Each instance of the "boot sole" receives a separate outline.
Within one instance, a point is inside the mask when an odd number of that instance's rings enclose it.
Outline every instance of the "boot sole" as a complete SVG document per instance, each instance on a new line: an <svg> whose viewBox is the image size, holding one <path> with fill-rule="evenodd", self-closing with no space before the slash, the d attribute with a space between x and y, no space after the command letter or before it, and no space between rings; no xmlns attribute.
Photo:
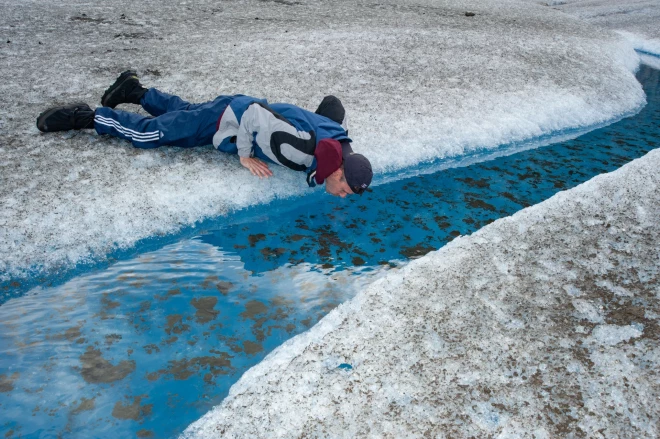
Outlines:
<svg viewBox="0 0 660 439"><path fill-rule="evenodd" d="M119 103L112 106L106 104L112 98L117 90L121 88L128 80L134 79L140 81L136 74L131 74L118 84L116 83L111 86L110 90L107 91L102 98L101 102L102 106L112 108L114 109Z"/></svg>
<svg viewBox="0 0 660 439"><path fill-rule="evenodd" d="M81 102L79 103L75 103L70 105L55 107L49 109L43 112L38 116L37 121L37 128L42 132L68 131L69 130L48 130L46 123L46 120L54 113L63 109L78 106L82 106L87 104Z"/></svg>

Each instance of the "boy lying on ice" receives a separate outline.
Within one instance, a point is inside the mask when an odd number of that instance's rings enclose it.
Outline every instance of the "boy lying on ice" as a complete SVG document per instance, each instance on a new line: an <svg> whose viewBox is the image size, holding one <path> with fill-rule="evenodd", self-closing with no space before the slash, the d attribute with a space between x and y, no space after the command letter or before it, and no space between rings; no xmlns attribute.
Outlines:
<svg viewBox="0 0 660 439"><path fill-rule="evenodd" d="M268 104L266 100L243 95L219 96L213 101L200 104L191 104L176 96L170 95L153 88L144 89L134 71L125 71L106 91L101 100L102 106L93 111L87 104L79 103L50 108L38 116L37 126L43 133L76 129L95 129L98 134L107 134L131 141L137 148L156 148L164 145L190 147L212 144L217 150L238 155L242 165L261 178L273 175L267 162L284 166L297 171L306 171L308 185L312 187L325 183L327 193L341 197L352 194L361 194L369 187L373 175L370 163L364 155L353 153L346 128L345 111L339 99L333 96L326 96L314 114L291 104ZM122 102L141 105L153 118L113 109Z"/></svg>

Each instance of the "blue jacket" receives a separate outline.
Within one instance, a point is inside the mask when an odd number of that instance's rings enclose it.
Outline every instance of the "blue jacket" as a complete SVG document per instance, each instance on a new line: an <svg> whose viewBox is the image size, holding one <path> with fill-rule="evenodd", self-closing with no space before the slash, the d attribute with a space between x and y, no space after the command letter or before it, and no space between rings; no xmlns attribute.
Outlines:
<svg viewBox="0 0 660 439"><path fill-rule="evenodd" d="M222 152L236 153L242 157L257 157L299 171L311 170L316 167L314 154L318 143L326 139L351 141L343 126L325 117L290 104L277 104L269 105L266 100L242 95L236 95L222 114L218 123L218 129L213 138L213 145Z"/></svg>

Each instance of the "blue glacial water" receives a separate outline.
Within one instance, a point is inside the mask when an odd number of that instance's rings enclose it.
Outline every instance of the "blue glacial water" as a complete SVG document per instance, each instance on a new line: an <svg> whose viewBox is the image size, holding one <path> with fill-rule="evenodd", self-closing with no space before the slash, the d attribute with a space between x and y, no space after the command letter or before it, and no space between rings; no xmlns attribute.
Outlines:
<svg viewBox="0 0 660 439"><path fill-rule="evenodd" d="M133 254L124 253L117 262L68 274L58 282L29 281L24 285L7 283L1 287L6 298L0 306L0 435L8 438L173 437L223 399L242 373L286 340L312 326L337 305L353 296L362 286L387 272L452 240L600 174L611 171L660 145L660 72L643 66L637 75L648 95L648 104L639 114L570 140L485 161L382 184L364 196L340 200L317 194L294 201L283 201L247 210L227 218L210 221L176 239L146 243Z"/></svg>

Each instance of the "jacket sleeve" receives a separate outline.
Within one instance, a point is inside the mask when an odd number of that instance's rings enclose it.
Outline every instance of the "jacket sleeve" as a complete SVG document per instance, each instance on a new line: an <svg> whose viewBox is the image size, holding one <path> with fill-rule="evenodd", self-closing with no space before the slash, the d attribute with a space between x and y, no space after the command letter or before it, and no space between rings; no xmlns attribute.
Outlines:
<svg viewBox="0 0 660 439"><path fill-rule="evenodd" d="M247 108L243 114L236 136L236 146L238 150L238 155L242 157L250 157L253 153L253 144L256 143L266 155L274 155L276 160L288 167L289 160L292 164L300 164L304 170L311 162L316 141L313 132L299 131L283 116L275 112L268 106L259 102L255 102Z"/></svg>
<svg viewBox="0 0 660 439"><path fill-rule="evenodd" d="M315 137L313 132L298 131L287 119L262 103L256 102L248 107L242 115L237 134L236 144L238 156L249 157L253 155L253 143L257 144L265 154L279 163L296 170L303 170L312 163L315 141Z"/></svg>
<svg viewBox="0 0 660 439"><path fill-rule="evenodd" d="M253 154L253 148L254 134L259 131L261 126L266 122L263 116L259 110L260 106L253 102L242 115L236 138L237 153L241 157L251 157Z"/></svg>

